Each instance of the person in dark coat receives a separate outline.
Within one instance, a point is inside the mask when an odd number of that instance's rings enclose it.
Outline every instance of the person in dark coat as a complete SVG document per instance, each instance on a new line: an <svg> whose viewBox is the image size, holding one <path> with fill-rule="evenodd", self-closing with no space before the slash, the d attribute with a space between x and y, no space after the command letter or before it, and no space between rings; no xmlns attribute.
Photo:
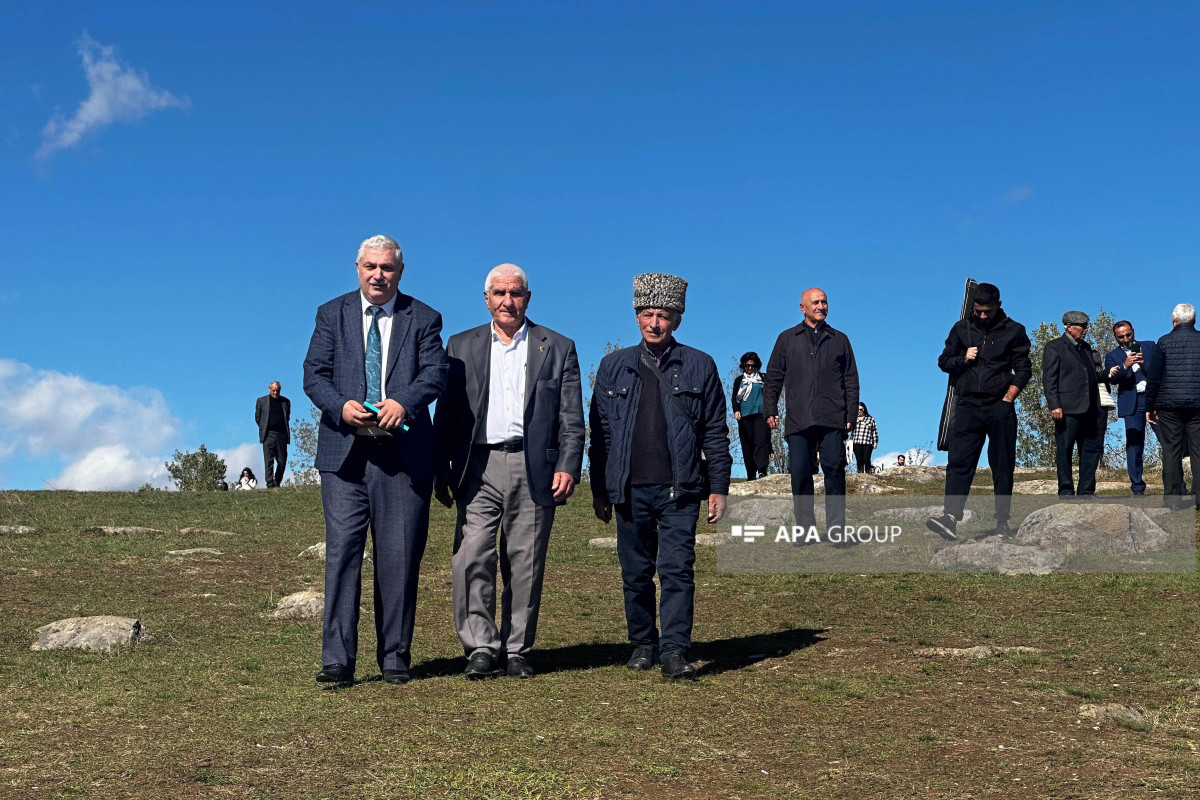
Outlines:
<svg viewBox="0 0 1200 800"><path fill-rule="evenodd" d="M1063 317L1065 334L1047 343L1042 358L1042 378L1046 401L1055 425L1056 461L1059 497L1093 496L1096 488L1096 472L1103 450L1104 426L1100 416L1107 417L1107 410L1100 403L1099 383L1107 380L1108 372L1099 358L1093 356L1093 347L1084 339L1090 320L1082 311L1067 311ZM1077 489L1073 479L1072 460L1076 447L1079 453L1079 472Z"/></svg>
<svg viewBox="0 0 1200 800"><path fill-rule="evenodd" d="M1200 492L1196 491L1196 454L1200 452L1200 335L1195 326L1195 309L1192 304L1180 303L1172 311L1173 330L1159 339L1148 369L1146 396L1147 420L1158 424L1163 464L1164 503L1170 507L1184 508L1186 490L1182 468L1182 460L1185 451L1191 454L1193 473L1192 496L1196 507L1200 509Z"/></svg>
<svg viewBox="0 0 1200 800"><path fill-rule="evenodd" d="M763 414L761 361L756 353L752 351L744 354L740 360L741 374L734 378L731 402L734 418L738 423L739 437L748 481L760 477L767 477L772 450L770 429Z"/></svg>
<svg viewBox="0 0 1200 800"><path fill-rule="evenodd" d="M859 376L852 348L846 335L827 324L828 300L825 291L814 287L803 292L800 305L804 318L800 324L780 333L770 356L764 384L764 407L769 426L774 429L779 425L779 402L781 394L786 393L785 434L787 438L794 511L797 525L809 529L815 526L814 479L818 460L825 477L826 529L840 533L845 524L845 468L847 462L844 443L857 418L859 398Z"/></svg>
<svg viewBox="0 0 1200 800"><path fill-rule="evenodd" d="M1117 415L1125 424L1127 469L1133 495L1138 496L1145 494L1146 484L1143 478L1143 457L1148 423L1146 409L1147 368L1156 350L1154 341L1137 341L1132 323L1122 320L1115 324L1113 329L1118 346L1106 355L1105 365L1108 370L1108 379L1115 391ZM1151 431L1158 437L1157 424L1148 424Z"/></svg>
<svg viewBox="0 0 1200 800"><path fill-rule="evenodd" d="M986 441L988 446L988 463L993 475L996 531L1000 536L1012 535L1009 523L1014 475L1017 432L1015 401L1032 376L1031 344L1024 326L1007 316L1003 310L999 289L991 283L979 283L974 294L971 316L953 324L938 362L939 369L952 376L957 376L959 394L949 438L943 515L928 518L926 527L948 540L956 540L956 523L963 518L966 500Z"/></svg>
<svg viewBox="0 0 1200 800"><path fill-rule="evenodd" d="M290 441L290 400L281 394L281 385L277 380L269 383L269 394L256 399L255 418L264 455L264 476L267 488L278 488L281 484L287 464L287 448Z"/></svg>

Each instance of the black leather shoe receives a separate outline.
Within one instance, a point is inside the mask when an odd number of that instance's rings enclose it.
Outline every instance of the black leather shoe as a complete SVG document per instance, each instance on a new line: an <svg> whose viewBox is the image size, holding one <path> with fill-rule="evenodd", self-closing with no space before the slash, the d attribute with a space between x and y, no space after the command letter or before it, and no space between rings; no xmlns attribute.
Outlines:
<svg viewBox="0 0 1200 800"><path fill-rule="evenodd" d="M1008 520L1004 519L997 519L994 534L1003 539L1009 539L1015 536L1015 532L1010 526Z"/></svg>
<svg viewBox="0 0 1200 800"><path fill-rule="evenodd" d="M526 679L534 677L534 671L525 658L518 655L512 655L507 658L506 672L508 676L522 679Z"/></svg>
<svg viewBox="0 0 1200 800"><path fill-rule="evenodd" d="M382 670L382 681L387 684L400 685L407 683L411 680L411 675L408 669L401 668L397 669L386 669Z"/></svg>
<svg viewBox="0 0 1200 800"><path fill-rule="evenodd" d="M627 663L627 668L631 670L639 670L643 671L651 669L657 661L655 654L654 648L647 646L636 646L631 657Z"/></svg>
<svg viewBox="0 0 1200 800"><path fill-rule="evenodd" d="M697 672L695 667L691 664L678 652L671 652L662 660L661 671L663 677L671 679L678 679L697 680Z"/></svg>
<svg viewBox="0 0 1200 800"><path fill-rule="evenodd" d="M319 683L346 683L353 682L354 678L354 669L342 664L333 664L329 665L324 665L316 675L316 681Z"/></svg>
<svg viewBox="0 0 1200 800"><path fill-rule="evenodd" d="M480 651L471 656L463 673L468 680L483 680L497 677L499 673L496 667L495 658L489 653Z"/></svg>

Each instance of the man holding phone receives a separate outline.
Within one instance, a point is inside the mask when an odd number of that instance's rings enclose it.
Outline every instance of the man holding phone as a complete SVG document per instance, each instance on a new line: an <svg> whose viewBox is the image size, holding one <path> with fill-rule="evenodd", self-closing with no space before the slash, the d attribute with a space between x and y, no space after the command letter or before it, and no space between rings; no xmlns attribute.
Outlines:
<svg viewBox="0 0 1200 800"><path fill-rule="evenodd" d="M419 566L425 547L434 474L434 436L428 406L445 390L448 366L441 338L441 314L397 290L404 267L400 245L388 236L374 236L361 243L355 265L360 288L320 306L304 366L304 390L321 414L315 467L319 470L326 527L325 603L322 637L322 666L315 679L320 683L352 682L356 665L362 560L369 527L373 538L374 595L377 659L384 683L400 684L408 681Z"/></svg>
<svg viewBox="0 0 1200 800"><path fill-rule="evenodd" d="M1124 421L1126 436L1126 450L1127 468L1133 495L1143 496L1147 487L1143 477L1143 458L1147 425L1145 395L1147 384L1146 367L1153 355L1156 345L1153 341L1136 341L1133 325L1127 320L1120 320L1113 327L1118 346L1106 354L1105 361L1109 382L1116 391L1117 416ZM1157 423L1150 422L1149 426L1157 438L1158 432Z"/></svg>

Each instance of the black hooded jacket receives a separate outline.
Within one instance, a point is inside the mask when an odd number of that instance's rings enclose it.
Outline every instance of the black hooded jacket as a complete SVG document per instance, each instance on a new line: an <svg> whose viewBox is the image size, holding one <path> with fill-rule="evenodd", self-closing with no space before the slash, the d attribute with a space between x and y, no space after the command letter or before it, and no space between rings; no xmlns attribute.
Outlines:
<svg viewBox="0 0 1200 800"><path fill-rule="evenodd" d="M1001 309L991 327L984 327L979 321L968 318L955 323L946 340L944 349L938 359L938 368L952 376L960 376L958 384L959 396L963 402L977 404L1000 400L1012 385L1021 391L1032 377L1030 354L1031 344L1024 326L1009 318ZM978 347L977 359L970 363L966 362L965 355L969 347Z"/></svg>

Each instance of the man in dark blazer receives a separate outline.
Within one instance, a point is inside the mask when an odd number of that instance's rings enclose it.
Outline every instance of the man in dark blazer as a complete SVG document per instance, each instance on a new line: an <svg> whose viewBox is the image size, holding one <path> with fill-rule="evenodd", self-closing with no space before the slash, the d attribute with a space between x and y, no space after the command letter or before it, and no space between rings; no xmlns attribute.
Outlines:
<svg viewBox="0 0 1200 800"><path fill-rule="evenodd" d="M373 537L374 603L378 663L385 683L403 683L408 681L419 564L425 548L434 472L433 429L428 407L446 387L447 363L441 337L441 314L397 289L404 267L400 246L388 236L374 236L361 243L356 261L359 289L320 306L304 366L304 391L321 412L315 468L319 470L326 527L325 604L322 638L322 665L317 682L353 681L356 663L362 558L369 526Z"/></svg>
<svg viewBox="0 0 1200 800"><path fill-rule="evenodd" d="M256 399L255 418L264 455L264 478L267 488L277 488L281 483L287 463L287 446L290 442L290 400L281 394L281 384L277 381L272 381L269 385L269 394Z"/></svg>
<svg viewBox="0 0 1200 800"><path fill-rule="evenodd" d="M1063 315L1064 335L1048 342L1043 352L1042 377L1046 403L1055 424L1056 461L1059 497L1094 496L1096 485L1096 472L1103 449L1104 426L1100 425L1100 415L1108 412L1100 405L1099 382L1107 379L1108 374L1084 338L1089 324L1089 317L1081 311L1068 311ZM1079 471L1078 490L1073 480L1072 459L1076 446L1079 451Z"/></svg>
<svg viewBox="0 0 1200 800"><path fill-rule="evenodd" d="M525 273L514 264L500 264L485 279L484 297L492 322L460 333L448 340L450 371L447 392L437 403L435 421L439 466L436 495L449 508L456 499L458 511L452 565L454 621L468 661L465 676L474 680L497 676L501 664L509 676L529 679L534 673L526 658L535 641L547 546L557 504L566 503L581 475L584 434L580 371L574 341L525 318L531 295ZM495 621L497 534L504 585L499 629Z"/></svg>
<svg viewBox="0 0 1200 800"><path fill-rule="evenodd" d="M1124 422L1126 437L1126 458L1132 493L1136 496L1144 495L1146 486L1143 476L1143 458L1147 425L1145 393L1147 385L1146 369L1157 346L1153 341L1139 341L1135 339L1134 328L1129 321L1123 320L1115 323L1113 331L1119 345L1105 356L1105 367L1108 372L1108 380L1116 390L1117 416ZM1149 426L1157 438L1159 428L1152 422Z"/></svg>

